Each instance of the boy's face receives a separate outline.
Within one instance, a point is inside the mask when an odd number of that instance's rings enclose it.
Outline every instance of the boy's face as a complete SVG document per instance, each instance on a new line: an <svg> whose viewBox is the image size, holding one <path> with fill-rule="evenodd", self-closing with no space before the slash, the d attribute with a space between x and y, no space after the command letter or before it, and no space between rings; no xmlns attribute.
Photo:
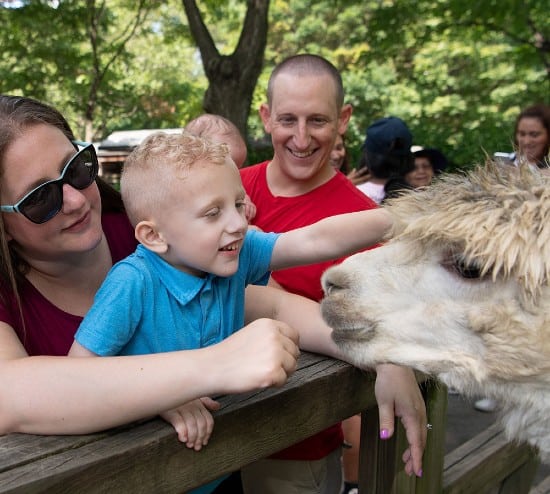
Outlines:
<svg viewBox="0 0 550 494"><path fill-rule="evenodd" d="M239 255L247 229L247 223L244 212L245 193L238 170L232 160L228 157L223 165L219 165L202 162L195 163L184 179L177 178L173 180L174 187L166 202L167 206L162 210L156 223L168 246L168 250L163 257L178 269L200 277L209 272L222 277L232 276L238 269Z"/></svg>
<svg viewBox="0 0 550 494"><path fill-rule="evenodd" d="M337 135L345 132L352 108L347 105L342 109L338 108L335 84L329 75L315 76L299 76L289 73L279 73L274 81L271 107L262 104L260 112L265 129L271 134L274 151L274 162L289 176L297 180L308 180L329 166L330 155Z"/></svg>

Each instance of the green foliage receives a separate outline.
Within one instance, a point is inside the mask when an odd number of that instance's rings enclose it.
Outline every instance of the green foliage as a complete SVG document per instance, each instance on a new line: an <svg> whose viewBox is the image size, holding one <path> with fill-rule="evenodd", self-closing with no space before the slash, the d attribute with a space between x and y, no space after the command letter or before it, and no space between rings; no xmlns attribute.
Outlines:
<svg viewBox="0 0 550 494"><path fill-rule="evenodd" d="M271 151L256 110L264 100L268 77L275 64L285 57L300 52L314 52L329 58L342 72L348 102L355 107L347 138L356 159L367 127L375 119L391 114L404 118L413 132L415 143L442 149L457 167L467 167L484 159L486 153L511 150L513 121L520 109L537 101L550 101L550 23L546 3L539 0L430 0L271 0L268 41L263 70L255 90L249 122L249 139L260 144L250 151L250 162L270 157ZM207 86L198 51L191 37L181 0L145 1L146 12L133 37L125 44L119 44L122 35L138 14L136 1L124 0L87 1L81 0L27 0L18 8L7 8L8 2L0 2L0 91L43 98L61 108L78 131L84 132L87 108L95 102L93 123L96 139L119 129L181 126L202 111L202 99ZM220 54L232 54L238 41L249 0L205 0L200 3L201 13ZM91 5L97 9L105 7L98 18L96 62L90 39ZM99 84L95 101L91 97L95 83Z"/></svg>

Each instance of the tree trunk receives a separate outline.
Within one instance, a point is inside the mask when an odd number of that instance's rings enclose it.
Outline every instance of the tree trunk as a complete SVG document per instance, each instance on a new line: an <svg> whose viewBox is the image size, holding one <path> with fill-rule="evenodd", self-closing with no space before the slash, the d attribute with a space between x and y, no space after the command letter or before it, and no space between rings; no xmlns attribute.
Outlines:
<svg viewBox="0 0 550 494"><path fill-rule="evenodd" d="M237 47L231 55L224 56L219 53L197 7L195 0L182 0L192 35L200 51L203 65L209 84L204 96L203 107L205 112L219 114L231 120L242 132L243 136L247 136L247 123L254 90L263 65L264 55L267 39L269 0L248 0L245 19Z"/></svg>

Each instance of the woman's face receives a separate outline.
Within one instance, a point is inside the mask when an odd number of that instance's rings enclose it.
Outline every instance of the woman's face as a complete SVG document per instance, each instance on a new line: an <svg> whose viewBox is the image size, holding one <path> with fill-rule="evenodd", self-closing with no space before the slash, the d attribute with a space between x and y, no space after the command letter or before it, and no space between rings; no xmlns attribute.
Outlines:
<svg viewBox="0 0 550 494"><path fill-rule="evenodd" d="M427 157L416 157L414 161L414 169L410 172L405 175L405 180L414 188L430 185L433 179L434 175L434 171L431 163Z"/></svg>
<svg viewBox="0 0 550 494"><path fill-rule="evenodd" d="M8 240L16 242L16 247L21 256L32 265L33 261L44 262L59 260L68 261L70 254L78 254L91 250L98 245L102 237L101 214L101 201L96 182L82 190L75 189L66 183L62 185L63 203L61 210L49 220L41 224L35 224L20 213L2 213ZM59 129L49 125L39 124L28 128L7 147L4 157L4 168L2 178L2 193L1 204L12 205L16 203L27 193L44 182L58 178L68 160L76 154L76 148Z"/></svg>
<svg viewBox="0 0 550 494"><path fill-rule="evenodd" d="M550 138L546 129L540 120L535 117L523 117L518 123L515 138L519 149L519 153L525 157L529 163L537 163L542 161L548 149Z"/></svg>
<svg viewBox="0 0 550 494"><path fill-rule="evenodd" d="M335 169L340 170L344 162L346 151L342 136L339 134L337 137L330 155L330 163Z"/></svg>

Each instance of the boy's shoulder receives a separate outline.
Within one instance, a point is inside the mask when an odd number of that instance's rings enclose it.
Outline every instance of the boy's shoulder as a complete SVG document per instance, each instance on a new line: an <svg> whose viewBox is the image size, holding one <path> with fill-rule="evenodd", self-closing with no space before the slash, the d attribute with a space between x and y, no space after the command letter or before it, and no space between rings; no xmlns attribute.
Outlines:
<svg viewBox="0 0 550 494"><path fill-rule="evenodd" d="M147 250L143 245L139 244L133 252L113 265L109 273L108 277L112 277L115 272L117 276L132 276L132 274L141 278L147 273L148 273L153 269L152 256L157 255Z"/></svg>

